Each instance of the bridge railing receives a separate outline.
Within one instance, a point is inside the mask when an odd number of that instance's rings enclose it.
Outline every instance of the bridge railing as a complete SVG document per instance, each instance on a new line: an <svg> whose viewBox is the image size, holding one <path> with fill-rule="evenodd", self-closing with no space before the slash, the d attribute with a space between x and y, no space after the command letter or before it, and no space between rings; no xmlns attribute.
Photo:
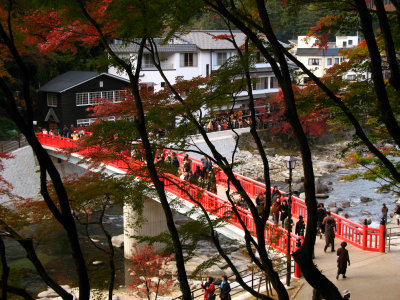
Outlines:
<svg viewBox="0 0 400 300"><path fill-rule="evenodd" d="M336 236L359 248L366 250L383 252L385 251L384 244L384 235L385 227L375 228L365 228L366 225L362 225L352 221L342 216L332 213L336 220L337 226ZM235 174L236 179L238 180L243 188L250 197L254 199L261 193L266 192L266 187L263 183L239 174ZM292 211L292 216L296 217L303 216L306 221L308 216L306 202L296 196L292 196L292 203L291 207ZM219 171L216 173L217 184L227 187L228 185L228 177L220 168L216 167L214 168ZM202 169L202 162L196 159L191 158L192 162L192 172L198 164ZM183 162L184 154L176 153L180 164ZM231 189L236 190L231 183Z"/></svg>
<svg viewBox="0 0 400 300"><path fill-rule="evenodd" d="M384 252L385 250L385 232L386 228L383 224L378 228L370 228L366 225L361 225L336 214L331 214L335 217L337 225L337 231L336 236L359 248L366 250ZM200 199L203 206L217 216L226 218L226 214L230 212L230 203L224 199L195 185L181 179L169 173L170 184L166 185L166 189L186 200L192 202L188 196L182 189L184 187L185 191L196 199ZM40 142L43 144L57 148L68 148L77 146L77 141L63 137L38 133L37 136ZM256 198L259 193L264 193L266 190L265 184L238 174L234 175L251 198ZM298 218L301 214L307 221L307 208L304 200L292 195L292 215ZM239 214L246 226L251 232L255 232L254 221L251 215L247 209L238 207ZM217 183L223 186L227 186L228 179L226 175L220 168L216 167L217 173L216 175ZM192 162L191 167L193 173L198 165L202 170L202 161L193 158L189 158ZM234 216L229 219L229 223L241 228L239 221ZM126 168L126 163L121 164L117 161L108 163L118 168ZM176 153L181 166L183 162L184 154ZM281 241L275 246L282 249L285 242ZM165 150L166 153L171 153L171 150ZM281 232L285 232L284 228L280 228ZM290 242L295 244L295 238Z"/></svg>

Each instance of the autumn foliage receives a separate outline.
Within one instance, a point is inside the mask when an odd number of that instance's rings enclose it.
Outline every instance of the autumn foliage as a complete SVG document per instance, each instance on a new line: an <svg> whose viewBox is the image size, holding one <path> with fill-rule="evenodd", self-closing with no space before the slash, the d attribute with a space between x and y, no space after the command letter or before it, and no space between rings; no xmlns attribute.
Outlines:
<svg viewBox="0 0 400 300"><path fill-rule="evenodd" d="M141 245L139 248L135 243L133 246L133 255L130 259L132 266L129 270L131 277L131 282L129 286L133 293L137 295L144 295L148 300L152 299L152 295L154 294L156 300L158 295L164 295L168 294L175 280L172 276L172 274L167 271L167 264L172 260L172 255L154 254L154 246Z"/></svg>
<svg viewBox="0 0 400 300"><path fill-rule="evenodd" d="M278 134L283 134L292 136L292 130L290 125L285 116L283 92L280 90L275 97L270 100L270 113L262 113L262 122L272 124L270 131L271 135ZM301 123L306 134L310 136L314 136L319 137L327 133L327 129L328 109L314 104L311 109L304 109L298 111ZM296 86L293 87L299 107L304 106L308 108L310 106L308 102L308 96L304 97L308 90L301 90Z"/></svg>

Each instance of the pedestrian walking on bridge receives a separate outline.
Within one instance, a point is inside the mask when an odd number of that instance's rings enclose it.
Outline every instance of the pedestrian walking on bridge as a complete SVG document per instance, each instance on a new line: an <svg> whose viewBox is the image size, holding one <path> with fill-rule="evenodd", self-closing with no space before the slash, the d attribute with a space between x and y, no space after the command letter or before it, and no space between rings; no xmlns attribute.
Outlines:
<svg viewBox="0 0 400 300"><path fill-rule="evenodd" d="M341 249L340 247L337 251L337 265L338 269L336 278L337 280L339 279L339 275L342 274L344 279L345 278L346 278L347 263L350 267L350 262L348 250L344 248L346 248L347 244L346 242L342 242L341 245Z"/></svg>
<svg viewBox="0 0 400 300"><path fill-rule="evenodd" d="M322 223L325 227L325 241L326 243L324 249L324 251L325 253L330 244L331 246L331 252L333 252L335 251L334 247L335 231L336 227L336 223L334 217L332 216L331 215L330 211L327 211L327 215L324 219Z"/></svg>

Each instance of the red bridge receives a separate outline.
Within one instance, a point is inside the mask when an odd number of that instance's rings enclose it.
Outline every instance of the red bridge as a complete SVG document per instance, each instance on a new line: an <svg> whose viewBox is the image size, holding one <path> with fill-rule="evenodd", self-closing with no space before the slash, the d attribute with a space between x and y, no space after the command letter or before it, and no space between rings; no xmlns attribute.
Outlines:
<svg viewBox="0 0 400 300"><path fill-rule="evenodd" d="M168 174L164 180L165 190L179 197L196 205L191 197L203 205L204 208L215 216L223 218L227 213L231 211L231 204L223 197L208 191L196 185L183 180L173 174ZM385 238L386 226L381 224L379 228L371 228L366 225L361 225L336 214L332 213L336 220L337 226L336 238L337 237L361 249L370 251L385 252ZM266 234L267 242L273 247L281 252L285 253L287 248L287 231L279 226L274 226L272 222L267 221ZM71 139L58 136L36 133L38 139L43 146L49 146L60 150L66 148L77 147L77 141ZM266 189L265 184L238 174L235 174L241 185L251 198L255 199L259 193L264 193ZM128 170L127 159L132 167L142 167L144 163L129 157L125 159L104 162L104 164L114 167L125 172ZM297 197L292 196L292 217L298 218L301 214L307 221L307 210L304 200ZM248 209L238 207L239 214L246 225L250 232L255 232L254 220ZM217 172L216 176L217 184L227 188L227 177L220 168L215 168ZM193 173L198 165L202 169L202 162L194 158L190 158L192 162L191 167ZM232 217L226 221L242 230L241 226L236 217ZM296 243L297 235L291 233L291 249L296 250ZM182 164L185 155L177 153L178 161ZM79 151L79 155L86 155L90 150ZM166 154L170 150L164 150Z"/></svg>

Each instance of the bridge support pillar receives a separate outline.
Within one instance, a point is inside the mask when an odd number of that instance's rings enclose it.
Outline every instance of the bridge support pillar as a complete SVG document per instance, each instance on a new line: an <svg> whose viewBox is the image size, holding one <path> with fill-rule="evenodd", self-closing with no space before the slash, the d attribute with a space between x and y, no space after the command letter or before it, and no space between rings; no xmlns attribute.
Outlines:
<svg viewBox="0 0 400 300"><path fill-rule="evenodd" d="M131 257L133 253L132 245L138 241L132 236L155 236L163 232L168 231L168 229L164 212L160 203L148 198L144 200L143 214L144 222L139 226L135 226L134 224L138 217L138 214L134 211L130 205L124 205L123 211L124 217L124 254L125 258ZM161 243L155 243L155 252L157 252L165 246Z"/></svg>

